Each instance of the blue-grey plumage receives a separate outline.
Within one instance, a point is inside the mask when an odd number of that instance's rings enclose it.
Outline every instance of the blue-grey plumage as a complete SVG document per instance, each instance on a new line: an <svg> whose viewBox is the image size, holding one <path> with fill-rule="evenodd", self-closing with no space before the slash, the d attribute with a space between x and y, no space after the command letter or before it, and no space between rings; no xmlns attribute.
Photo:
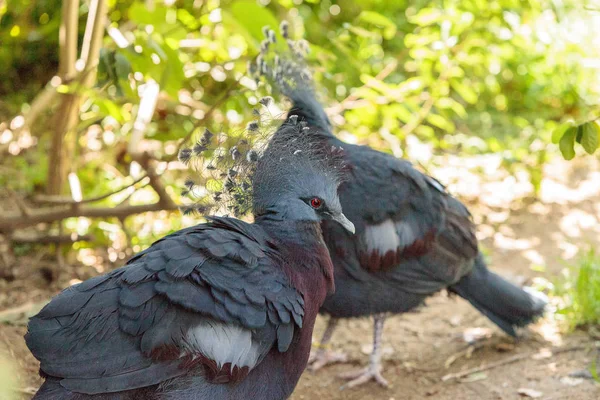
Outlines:
<svg viewBox="0 0 600 400"><path fill-rule="evenodd" d="M322 220L337 221L350 231L355 229L342 213L337 193L342 167L338 151L319 143L319 137L299 139L294 127L283 126L258 161L253 183L255 223L251 224L233 218L209 217L208 222L184 229L167 236L132 258L125 267L68 288L57 296L30 320L25 342L41 364L40 372L46 379L34 399L243 399L248 398L282 400L290 395L307 363L315 317L327 293L333 290L333 267L320 230Z"/></svg>
<svg viewBox="0 0 600 400"><path fill-rule="evenodd" d="M370 367L358 374L351 374L351 386L374 379L385 386L386 382L381 375L378 350L385 313L402 313L417 307L428 296L446 288L466 299L507 333L514 336L516 327L526 325L543 313L545 302L542 298L517 287L487 269L482 256L479 252L474 225L466 207L450 195L438 181L418 171L408 162L369 148L345 143L335 137L323 108L316 98L312 82L301 57L294 53L284 58L278 53L278 65L267 77L268 81L293 102L286 121L303 121L308 127L300 133L324 136L330 145L343 148L349 174L339 188L339 196L344 213L355 224L356 236L350 236L337 225L325 220L322 224L323 233L334 264L336 292L327 298L321 311L332 316L324 337L328 341L335 326L335 319L373 315L375 319L375 341ZM327 363L327 352L322 348L317 351L316 368ZM269 54L262 54L264 64ZM264 69L270 72L268 62Z"/></svg>

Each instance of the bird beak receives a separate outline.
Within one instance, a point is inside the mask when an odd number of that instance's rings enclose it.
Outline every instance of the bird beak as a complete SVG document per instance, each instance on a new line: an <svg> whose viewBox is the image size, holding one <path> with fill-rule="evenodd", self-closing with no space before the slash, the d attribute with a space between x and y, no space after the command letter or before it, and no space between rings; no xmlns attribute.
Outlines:
<svg viewBox="0 0 600 400"><path fill-rule="evenodd" d="M333 217L333 221L334 220L341 224L345 229L353 234L355 233L355 227L353 223L342 213L339 213Z"/></svg>

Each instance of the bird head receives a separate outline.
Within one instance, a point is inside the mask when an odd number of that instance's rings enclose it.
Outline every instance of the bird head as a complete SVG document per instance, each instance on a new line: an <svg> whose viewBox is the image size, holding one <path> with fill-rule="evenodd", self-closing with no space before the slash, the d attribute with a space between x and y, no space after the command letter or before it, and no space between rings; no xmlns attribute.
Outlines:
<svg viewBox="0 0 600 400"><path fill-rule="evenodd" d="M345 173L345 166L342 149L333 147L321 136L309 133L299 134L301 130L311 131L305 124L288 120L274 134L258 163L253 180L253 210L255 217L267 216L271 218L297 221L320 222L324 220L335 220L350 232L354 234L354 226L343 214L337 191Z"/></svg>

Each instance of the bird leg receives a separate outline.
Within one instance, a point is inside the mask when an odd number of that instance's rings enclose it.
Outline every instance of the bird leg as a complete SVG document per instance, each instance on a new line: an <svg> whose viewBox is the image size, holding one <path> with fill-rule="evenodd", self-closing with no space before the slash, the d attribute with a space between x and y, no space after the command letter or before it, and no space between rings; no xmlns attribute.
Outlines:
<svg viewBox="0 0 600 400"><path fill-rule="evenodd" d="M320 343L316 344L317 350L310 355L309 362L310 365L309 370L313 372L329 364L347 361L347 355L343 353L330 351L329 343L339 320L338 318L330 317L328 321L327 326Z"/></svg>
<svg viewBox="0 0 600 400"><path fill-rule="evenodd" d="M340 388L342 389L355 387L365 383L371 380L374 380L381 385L387 388L389 385L386 379L381 374L381 340L385 318L385 314L376 314L374 317L374 326L373 349L370 358L369 366L363 369L357 371L353 371L339 375L342 379L348 379L351 380Z"/></svg>

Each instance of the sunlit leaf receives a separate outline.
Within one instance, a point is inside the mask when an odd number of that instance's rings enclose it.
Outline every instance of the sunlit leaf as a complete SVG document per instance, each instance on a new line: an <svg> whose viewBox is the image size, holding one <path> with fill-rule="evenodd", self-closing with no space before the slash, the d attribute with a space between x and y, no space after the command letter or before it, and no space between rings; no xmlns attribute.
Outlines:
<svg viewBox="0 0 600 400"><path fill-rule="evenodd" d="M373 11L362 11L359 16L360 20L377 26L383 28L383 37L386 39L390 39L394 37L396 33L397 29L396 24L391 20L385 16L377 12Z"/></svg>
<svg viewBox="0 0 600 400"><path fill-rule="evenodd" d="M418 25L423 26L429 25L440 21L444 17L440 9L430 8L422 8L418 13L411 17L409 17L409 21L414 24Z"/></svg>
<svg viewBox="0 0 600 400"><path fill-rule="evenodd" d="M115 55L115 71L118 79L126 79L131 71L131 65L127 58L122 54L117 52Z"/></svg>
<svg viewBox="0 0 600 400"><path fill-rule="evenodd" d="M454 79L449 82L451 86L464 101L470 104L475 104L478 98L476 92L469 86L464 84L460 79Z"/></svg>
<svg viewBox="0 0 600 400"><path fill-rule="evenodd" d="M427 116L426 120L432 125L436 127L446 131L450 133L454 132L455 128L453 123L442 116L438 114L431 113Z"/></svg>
<svg viewBox="0 0 600 400"><path fill-rule="evenodd" d="M144 2L135 2L129 9L129 19L133 22L140 24L156 26L165 23L167 14L167 8L158 4L155 4L152 10L148 8Z"/></svg>
<svg viewBox="0 0 600 400"><path fill-rule="evenodd" d="M467 113L464 107L454 99L447 97L442 97L435 102L435 106L439 108L445 109L449 109L455 112L459 117L463 118L467 118Z"/></svg>
<svg viewBox="0 0 600 400"><path fill-rule="evenodd" d="M263 26L269 26L272 30L278 31L279 22L273 15L269 9L263 6L259 5L257 1L253 0L243 0L231 3L229 10L237 22L246 29L255 40L262 41L264 38L262 31Z"/></svg>
<svg viewBox="0 0 600 400"><path fill-rule="evenodd" d="M180 9L177 9L177 19L191 30L195 30L198 29L199 23L196 17L195 17L187 10L182 8L178 8Z"/></svg>
<svg viewBox="0 0 600 400"><path fill-rule="evenodd" d="M563 137L564 133L573 125L570 123L562 123L564 124L560 124L556 129L555 128L552 134L552 143L557 144L558 144L560 140Z"/></svg>
<svg viewBox="0 0 600 400"><path fill-rule="evenodd" d="M598 148L600 132L600 127L593 121L586 123L582 126L582 132L583 134L580 142L582 146L588 154L593 154L596 150Z"/></svg>
<svg viewBox="0 0 600 400"><path fill-rule="evenodd" d="M162 48L166 57L165 61L166 65L160 84L163 89L173 97L176 98L178 92L181 88L185 78L183 70L183 64L179 57L179 52L168 45L162 46Z"/></svg>
<svg viewBox="0 0 600 400"><path fill-rule="evenodd" d="M428 139L432 139L435 137L435 133L434 129L427 125L420 125L416 128L415 129L415 133L416 133L424 138Z"/></svg>
<svg viewBox="0 0 600 400"><path fill-rule="evenodd" d="M101 114L105 116L109 115L119 122L123 122L123 117L120 110L120 107L112 101L108 99L97 98L94 103L98 107Z"/></svg>
<svg viewBox="0 0 600 400"><path fill-rule="evenodd" d="M357 26L350 24L346 24L346 28L355 35L362 38L369 38L374 39L380 37L377 33L367 29Z"/></svg>
<svg viewBox="0 0 600 400"><path fill-rule="evenodd" d="M415 114L414 114L408 110L405 106L399 103L397 103L392 105L391 104L390 108L393 112L393 115L399 119L402 122L406 124L413 120L415 118Z"/></svg>
<svg viewBox="0 0 600 400"><path fill-rule="evenodd" d="M574 146L577 133L577 127L569 127L566 131L561 138L559 142L559 147L561 152L563 156L566 160L570 160L574 158L575 154Z"/></svg>

